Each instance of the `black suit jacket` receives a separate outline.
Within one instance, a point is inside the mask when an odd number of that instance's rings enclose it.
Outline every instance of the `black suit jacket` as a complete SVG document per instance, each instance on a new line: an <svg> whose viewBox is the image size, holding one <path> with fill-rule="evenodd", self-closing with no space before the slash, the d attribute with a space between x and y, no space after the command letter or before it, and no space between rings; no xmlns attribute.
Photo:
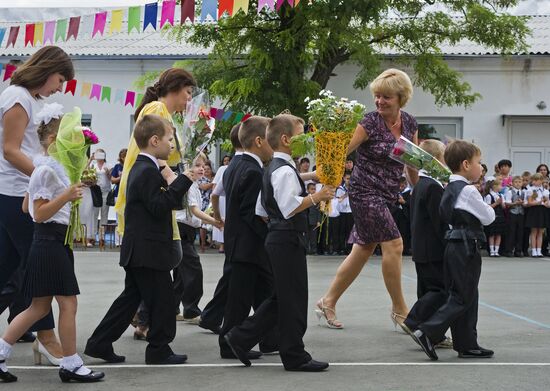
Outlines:
<svg viewBox="0 0 550 391"><path fill-rule="evenodd" d="M228 262L240 262L261 264L266 265L267 261L264 248L264 241L267 234L267 225L255 212L257 199L262 187L263 170L255 159L248 155L242 155L241 159L227 169L223 177L224 188L226 193L226 217L224 229L225 255Z"/></svg>
<svg viewBox="0 0 550 391"><path fill-rule="evenodd" d="M418 182L414 187L411 198L411 221L413 261L419 263L438 262L442 261L445 248L444 234L448 228L442 221L439 213L439 209L444 189L436 181L431 178L421 176Z"/></svg>
<svg viewBox="0 0 550 391"><path fill-rule="evenodd" d="M169 271L175 267L172 249L173 234L172 219L172 210L181 206L182 198L192 184L191 180L184 175L180 175L169 187L160 173L155 163L147 156L139 155L128 176L125 213L125 226L120 255L120 265L124 267L145 267L158 270Z"/></svg>

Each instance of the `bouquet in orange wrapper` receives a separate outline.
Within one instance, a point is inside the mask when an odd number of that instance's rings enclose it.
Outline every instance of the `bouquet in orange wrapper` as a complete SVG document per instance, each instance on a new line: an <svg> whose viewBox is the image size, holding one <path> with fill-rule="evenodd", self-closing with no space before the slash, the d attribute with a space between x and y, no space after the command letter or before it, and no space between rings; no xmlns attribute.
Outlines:
<svg viewBox="0 0 550 391"><path fill-rule="evenodd" d="M317 169L317 175L321 183L332 186L337 187L341 184L347 155L347 150L355 129L365 112L365 106L353 100L351 101L346 98L339 98L333 95L331 91L322 90L317 99L312 100L306 98L308 114L308 122L312 131L292 138L291 143L292 152L294 156L303 156L315 152ZM320 210L327 212L327 205L323 205Z"/></svg>

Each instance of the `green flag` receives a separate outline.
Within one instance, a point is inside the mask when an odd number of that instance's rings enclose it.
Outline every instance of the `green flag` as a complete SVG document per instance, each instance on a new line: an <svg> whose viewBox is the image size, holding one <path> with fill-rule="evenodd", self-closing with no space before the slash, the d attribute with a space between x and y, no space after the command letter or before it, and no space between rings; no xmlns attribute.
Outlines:
<svg viewBox="0 0 550 391"><path fill-rule="evenodd" d="M137 95L136 102L136 107L139 106L144 96L145 95L140 93Z"/></svg>
<svg viewBox="0 0 550 391"><path fill-rule="evenodd" d="M107 100L110 104L111 98L111 87L105 86L102 87L101 101Z"/></svg>
<svg viewBox="0 0 550 391"><path fill-rule="evenodd" d="M65 41L65 39L67 28L67 19L60 19L56 21L58 22L57 23L55 35L55 42L57 42L60 37L62 41Z"/></svg>
<svg viewBox="0 0 550 391"><path fill-rule="evenodd" d="M128 11L128 33L129 33L135 28L139 33L140 31L140 27L141 7L139 6L133 6L135 7L130 7Z"/></svg>

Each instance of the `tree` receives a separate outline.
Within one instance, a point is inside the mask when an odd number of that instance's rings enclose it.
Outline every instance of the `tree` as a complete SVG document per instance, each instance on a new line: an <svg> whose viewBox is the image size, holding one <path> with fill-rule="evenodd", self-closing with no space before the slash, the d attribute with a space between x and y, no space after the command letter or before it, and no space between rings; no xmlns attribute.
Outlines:
<svg viewBox="0 0 550 391"><path fill-rule="evenodd" d="M196 60L189 64L201 85L209 89L211 96L220 97L230 107L270 116L287 109L302 117L305 113L305 97L315 95L326 86L338 65L348 62L358 65L359 70L354 81L354 88L364 89L379 72L384 50L401 53L395 59L400 65L410 67L414 70L413 80L416 85L431 93L438 105L471 105L481 96L462 80L462 75L448 66L439 48L443 42L454 44L464 38L504 54L526 51L528 30L525 17L512 16L504 11L517 4L518 0L302 0L294 9L285 2L278 12L255 12L256 0L251 0L248 15L241 11L229 18L222 18L217 23L176 26L170 28L170 38L212 49L206 60Z"/></svg>

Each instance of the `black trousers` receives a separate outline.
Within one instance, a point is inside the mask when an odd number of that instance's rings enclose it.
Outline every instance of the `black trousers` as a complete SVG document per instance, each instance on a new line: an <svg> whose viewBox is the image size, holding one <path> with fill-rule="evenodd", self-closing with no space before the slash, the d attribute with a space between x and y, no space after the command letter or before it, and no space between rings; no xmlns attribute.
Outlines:
<svg viewBox="0 0 550 391"><path fill-rule="evenodd" d="M31 298L25 298L22 292L28 254L33 240L34 224L30 215L23 213L22 209L23 197L15 197L0 195L0 315L9 307L8 323L31 304ZM34 324L29 331L52 330L55 326L52 311L48 315Z"/></svg>
<svg viewBox="0 0 550 391"><path fill-rule="evenodd" d="M317 244L319 233L319 228L315 225L309 225L308 228L308 242L307 240L308 245L307 249L309 254L313 254L317 252Z"/></svg>
<svg viewBox="0 0 550 391"><path fill-rule="evenodd" d="M311 360L310 354L304 350L303 337L307 328L308 281L306 257L305 238L300 234L293 232L274 231L269 233L266 240L266 247L273 270L275 289L273 295L266 300L251 317L247 318L241 325L232 329L232 334L238 344L246 349L250 349L263 338L274 329L278 329L280 335L279 352L285 369L291 369Z"/></svg>
<svg viewBox="0 0 550 391"><path fill-rule="evenodd" d="M507 243L506 250L509 252L519 252L523 250L524 222L524 214L510 214L507 229Z"/></svg>
<svg viewBox="0 0 550 391"><path fill-rule="evenodd" d="M446 246L444 258L445 276L445 285L448 291L447 301L428 319L418 326L432 341L437 342L447 329L451 327L454 349L459 352L478 348L477 337L478 300L479 302L478 287L481 270L481 257L477 248L477 244L473 241L468 242L470 257L467 253L464 242L460 241L449 241Z"/></svg>
<svg viewBox="0 0 550 391"><path fill-rule="evenodd" d="M194 318L201 315L201 311L198 306L203 294L203 271L199 256L195 248L194 244L196 233L196 229L188 225L182 223L178 223L181 239L181 245L183 256L179 265L173 270L174 288L174 292L176 300L176 313L180 313L180 303L184 306L183 314L184 318Z"/></svg>
<svg viewBox="0 0 550 391"><path fill-rule="evenodd" d="M448 295L445 285L444 264L441 260L440 262L415 263L417 275L417 301L410 310L405 323L408 328L415 331L421 323L427 320L446 302ZM438 342L444 339L444 334L433 339Z"/></svg>
<svg viewBox="0 0 550 391"><path fill-rule="evenodd" d="M107 354L113 352L113 343L118 340L128 327L142 299L149 311L149 330L147 334L148 345L146 349L145 357L146 363L162 361L173 353L168 344L173 341L176 333L176 326L174 312L174 293L170 271L161 271L148 268L135 268L129 267L125 269L126 273L124 290L111 306L87 342L85 351L94 352L98 354Z"/></svg>
<svg viewBox="0 0 550 391"><path fill-rule="evenodd" d="M264 266L260 266L255 263L233 262L229 276L229 280L227 294L227 300L225 306L223 324L219 336L220 354L231 354L231 350L223 337L226 333L234 327L239 325L249 316L251 308L254 308L254 303L258 302L262 303L273 294L273 276L271 271ZM278 350L279 345L278 341L279 337L275 329L274 332L268 334L260 340L260 350L265 351L271 351Z"/></svg>
<svg viewBox="0 0 550 391"><path fill-rule="evenodd" d="M337 251L344 251L349 253L351 251L352 245L348 243L349 236L351 231L353 227L354 222L352 213L340 213L339 220L338 239Z"/></svg>
<svg viewBox="0 0 550 391"><path fill-rule="evenodd" d="M229 279L231 272L231 264L226 258L224 262L222 276L217 283L213 297L204 308L201 315L201 324L207 325L210 327L217 327L221 325L223 320L225 307L227 300L227 295L229 283Z"/></svg>

